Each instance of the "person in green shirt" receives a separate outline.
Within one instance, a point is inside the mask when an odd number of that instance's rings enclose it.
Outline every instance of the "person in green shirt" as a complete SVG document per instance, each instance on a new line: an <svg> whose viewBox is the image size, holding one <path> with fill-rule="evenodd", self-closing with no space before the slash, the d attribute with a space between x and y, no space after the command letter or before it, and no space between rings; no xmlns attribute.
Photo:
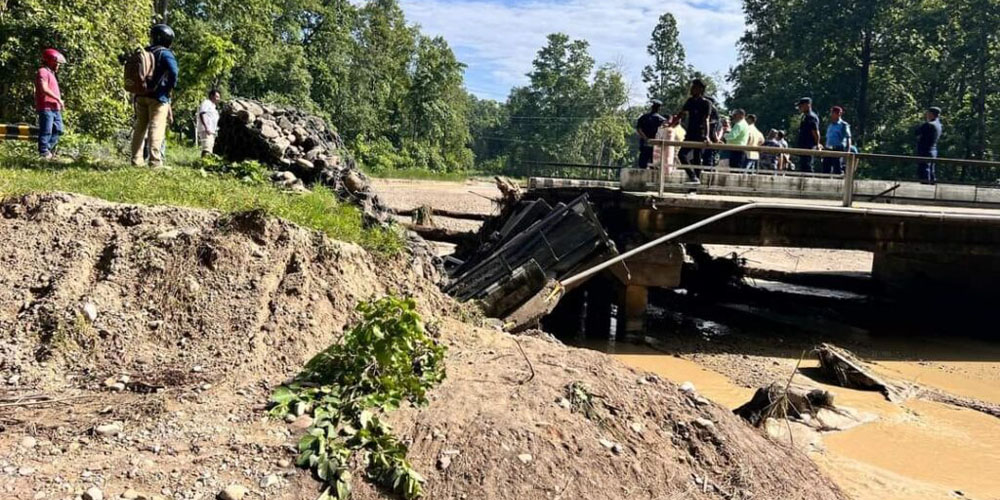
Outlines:
<svg viewBox="0 0 1000 500"><path fill-rule="evenodd" d="M745 119L745 111L741 109L737 109L732 116L732 124L727 131L726 129L724 139L727 144L738 145L747 145L749 138L749 127ZM731 151L729 156L730 160L730 168L744 168L745 153L741 151Z"/></svg>

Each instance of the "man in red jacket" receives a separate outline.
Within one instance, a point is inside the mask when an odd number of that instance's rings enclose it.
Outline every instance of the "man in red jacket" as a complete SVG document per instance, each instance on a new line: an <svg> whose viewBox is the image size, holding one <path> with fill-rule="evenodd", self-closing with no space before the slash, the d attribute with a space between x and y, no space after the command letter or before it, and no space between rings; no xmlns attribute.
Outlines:
<svg viewBox="0 0 1000 500"><path fill-rule="evenodd" d="M44 50L42 56L43 65L38 70L35 81L35 107L38 115L39 137L38 141L39 153L43 159L52 159L53 151L64 129L63 125L62 112L65 106L62 100L58 82L56 75L61 64L65 64L66 59L59 51L50 48Z"/></svg>

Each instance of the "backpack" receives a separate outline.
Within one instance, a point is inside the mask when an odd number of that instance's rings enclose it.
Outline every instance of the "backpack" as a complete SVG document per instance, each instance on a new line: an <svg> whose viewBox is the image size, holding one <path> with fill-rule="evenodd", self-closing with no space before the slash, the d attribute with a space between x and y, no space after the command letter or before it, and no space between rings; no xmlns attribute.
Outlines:
<svg viewBox="0 0 1000 500"><path fill-rule="evenodd" d="M153 52L140 47L131 52L126 60L124 68L124 87L127 92L136 95L145 95L151 90L152 84L151 80L155 69L155 58Z"/></svg>

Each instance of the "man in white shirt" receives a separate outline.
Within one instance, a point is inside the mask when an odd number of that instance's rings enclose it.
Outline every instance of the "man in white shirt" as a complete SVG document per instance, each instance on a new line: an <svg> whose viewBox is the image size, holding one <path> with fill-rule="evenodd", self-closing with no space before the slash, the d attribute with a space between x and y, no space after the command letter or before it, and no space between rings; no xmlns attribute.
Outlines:
<svg viewBox="0 0 1000 500"><path fill-rule="evenodd" d="M199 141L202 147L202 158L213 153L218 128L219 114L217 105L221 100L221 93L217 89L213 89L208 92L208 97L201 103L197 112L196 121L197 132Z"/></svg>

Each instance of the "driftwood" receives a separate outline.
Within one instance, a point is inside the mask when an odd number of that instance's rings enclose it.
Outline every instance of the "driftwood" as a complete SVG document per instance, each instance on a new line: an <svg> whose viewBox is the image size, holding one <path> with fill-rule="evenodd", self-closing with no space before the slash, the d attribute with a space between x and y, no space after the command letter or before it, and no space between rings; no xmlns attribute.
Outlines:
<svg viewBox="0 0 1000 500"><path fill-rule="evenodd" d="M734 413L755 426L761 426L769 418L783 419L788 418L800 419L804 415L815 417L821 408L834 409L834 394L822 389L796 384L773 383L767 387L759 388L749 402L734 410Z"/></svg>
<svg viewBox="0 0 1000 500"><path fill-rule="evenodd" d="M432 209L432 215L454 219L476 221L484 221L491 217L490 215L486 214L470 213L438 209ZM408 217L415 217L424 207L407 210L397 210L397 215Z"/></svg>
<svg viewBox="0 0 1000 500"><path fill-rule="evenodd" d="M402 225L427 240L437 242L450 243L458 245L465 243L469 240L475 238L475 233L451 230L445 228L431 227L405 223Z"/></svg>
<svg viewBox="0 0 1000 500"><path fill-rule="evenodd" d="M889 401L898 402L906 399L907 390L903 387L888 383L871 372L858 357L849 351L827 343L815 347L814 352L819 359L821 372L828 377L837 381L838 385L848 388L877 391L882 393Z"/></svg>

